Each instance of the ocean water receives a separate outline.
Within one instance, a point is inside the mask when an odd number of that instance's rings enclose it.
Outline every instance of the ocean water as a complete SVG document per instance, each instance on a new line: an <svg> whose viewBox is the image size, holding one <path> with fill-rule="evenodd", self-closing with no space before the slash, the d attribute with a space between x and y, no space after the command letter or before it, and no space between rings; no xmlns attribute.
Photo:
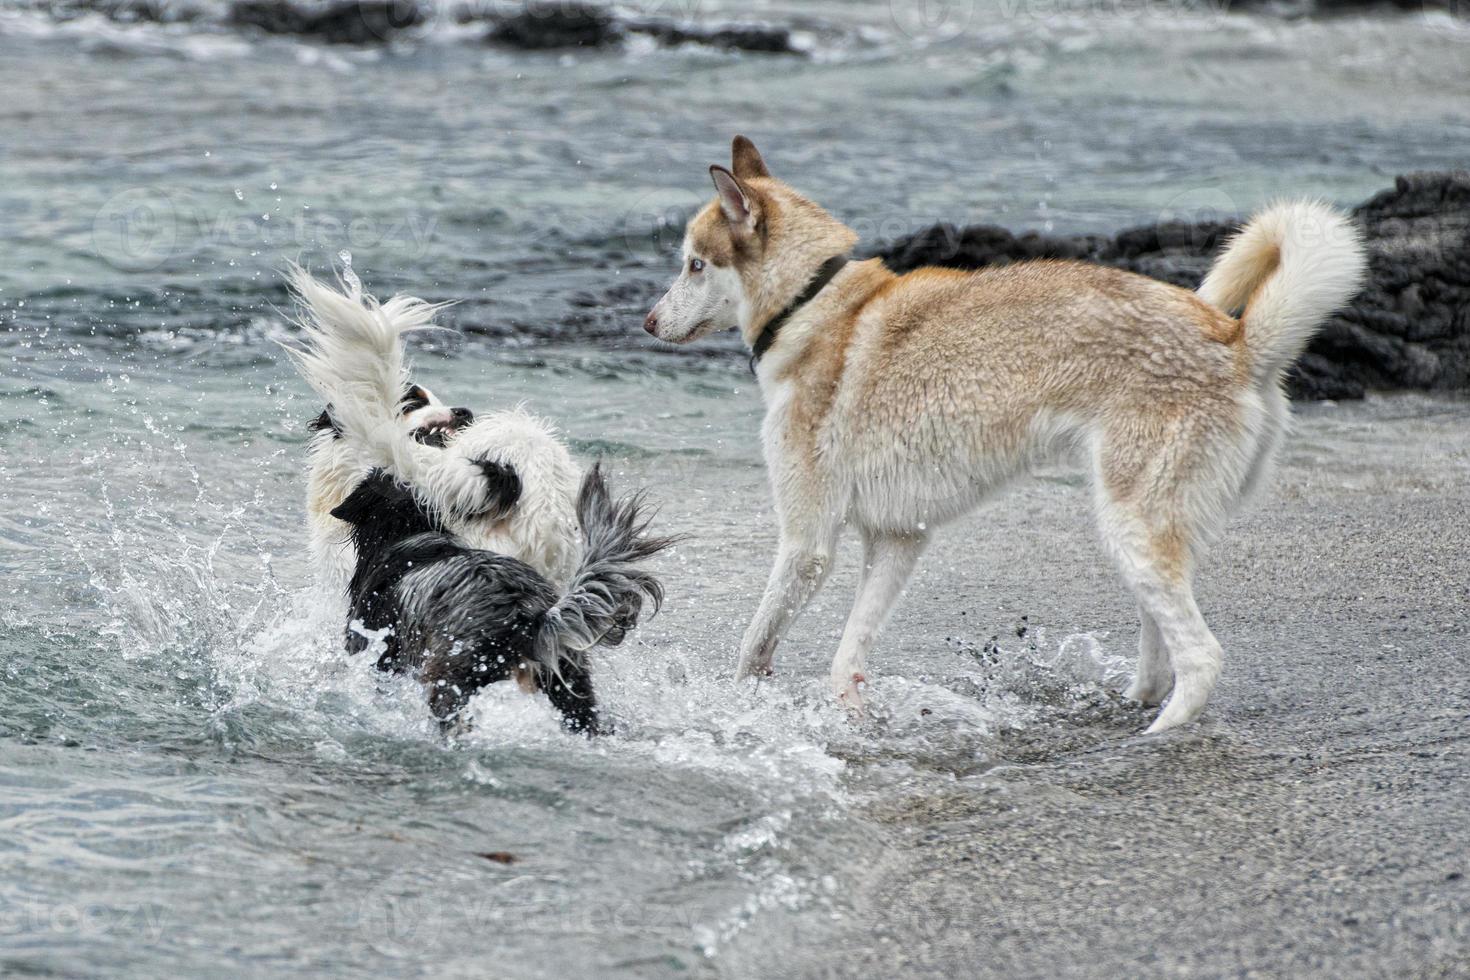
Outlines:
<svg viewBox="0 0 1470 980"><path fill-rule="evenodd" d="M704 4L630 11L799 25L806 56L773 58L688 47L529 55L490 48L446 17L392 46L356 50L232 31L210 14L188 24L133 24L26 3L0 10L0 215L0 574L0 971L42 975L741 975L776 952L795 976L808 950L867 914L855 898L882 868L876 816L899 801L1035 753L1048 740L1141 729L1148 717L1119 699L1134 641L1083 620L1035 629L1004 596L979 605L950 637L909 638L903 663L876 658L872 717L856 725L826 699L823 677L847 594L832 585L786 648L777 678L745 687L728 680L773 547L758 443L759 396L729 338L702 352L653 350L638 325L732 132L750 133L772 166L876 241L945 220L1073 232L1248 210L1278 193L1312 193L1353 204L1405 170L1463 165L1470 30L1434 14L1292 22L1165 5L981 3ZM667 609L599 662L596 679L619 734L593 741L561 733L547 705L498 688L479 698L475 730L446 742L413 685L343 656L332 605L310 590L303 527L305 421L321 410L274 344L290 335L280 271L292 259L322 271L349 263L370 290L457 302L416 352L419 376L455 403L485 408L522 402L559 422L580 459L604 458L618 487L650 487L664 528L689 538L657 564L670 588ZM1307 420L1312 452L1337 454L1385 410L1370 404ZM1081 478L1065 464L1043 474L1046 493L1073 493Z"/></svg>

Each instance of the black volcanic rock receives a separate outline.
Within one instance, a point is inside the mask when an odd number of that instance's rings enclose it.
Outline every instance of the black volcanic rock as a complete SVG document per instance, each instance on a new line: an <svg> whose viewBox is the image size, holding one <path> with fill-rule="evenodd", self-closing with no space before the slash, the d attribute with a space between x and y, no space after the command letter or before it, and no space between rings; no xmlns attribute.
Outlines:
<svg viewBox="0 0 1470 980"><path fill-rule="evenodd" d="M330 43L351 44L382 43L400 31L423 23L425 12L412 0L328 0L324 2L309 0L235 0L230 9L229 20L233 25L252 27L271 33L311 37Z"/></svg>
<svg viewBox="0 0 1470 980"><path fill-rule="evenodd" d="M1463 390L1470 386L1470 172L1415 174L1398 178L1394 187L1377 195L1355 210L1369 243L1369 285L1348 310L1330 319L1301 362L1298 374L1305 385L1321 380L1320 388L1304 387L1308 397L1340 397L1328 380L1348 394L1361 394L1364 389L1397 388Z"/></svg>
<svg viewBox="0 0 1470 980"><path fill-rule="evenodd" d="M570 0L535 0L486 11L472 4L449 8L458 23L488 22L487 43L524 51L553 51L579 48L598 49L618 46L630 35L646 35L666 46L693 44L722 49L781 54L799 53L789 28L754 24L703 24L659 18L622 19L612 8ZM226 19L231 25L343 44L376 44L386 42L403 30L424 24L434 12L427 0L232 0ZM198 16L198 0L57 0L73 16L104 4L116 19L184 19Z"/></svg>
<svg viewBox="0 0 1470 980"><path fill-rule="evenodd" d="M999 226L977 225L959 228L951 224L940 224L882 247L876 254L881 255L895 272L906 272L924 265L937 265L967 269L1041 258L1090 259L1108 240L1098 236L1053 237L1029 231L1018 236Z"/></svg>
<svg viewBox="0 0 1470 980"><path fill-rule="evenodd" d="M573 48L601 48L619 44L629 35L647 35L666 46L694 44L730 50L783 54L798 53L789 29L777 26L734 24L708 26L659 18L620 19L608 9L591 3L565 2L533 3L512 14L497 18L485 39L491 43L523 50L555 50Z"/></svg>
<svg viewBox="0 0 1470 980"><path fill-rule="evenodd" d="M775 54L788 54L799 53L793 42L791 32L785 28L772 26L736 24L710 28L667 21L638 21L627 25L630 32L652 36L664 45L697 44L725 49Z"/></svg>
<svg viewBox="0 0 1470 980"><path fill-rule="evenodd" d="M1470 172L1410 174L1353 211L1369 246L1369 282L1346 310L1330 318L1308 349L1290 379L1291 394L1302 399L1357 398L1369 390L1465 390L1470 387ZM1198 224L1167 223L1124 230L1111 238L1095 235L1051 236L1029 233L1018 235L988 224L961 228L944 223L879 247L875 252L899 273L928 264L968 269L1038 258L1076 258L1122 268L1194 289L1238 222L1210 222Z"/></svg>
<svg viewBox="0 0 1470 980"><path fill-rule="evenodd" d="M579 47L604 47L621 42L624 33L622 27L606 9L590 4L556 3L531 3L512 15L497 19L486 39L495 44L526 50L551 50Z"/></svg>

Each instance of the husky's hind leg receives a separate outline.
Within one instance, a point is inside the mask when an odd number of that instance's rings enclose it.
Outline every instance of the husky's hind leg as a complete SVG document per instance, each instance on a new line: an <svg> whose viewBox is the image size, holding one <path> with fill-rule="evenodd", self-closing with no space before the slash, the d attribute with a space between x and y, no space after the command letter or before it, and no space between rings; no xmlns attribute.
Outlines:
<svg viewBox="0 0 1470 980"><path fill-rule="evenodd" d="M866 658L898 600L927 542L926 535L875 534L865 537L865 565L859 592L846 624L840 644L832 665L830 678L833 691L844 704L857 711L862 709L861 685L865 683Z"/></svg>
<svg viewBox="0 0 1470 980"><path fill-rule="evenodd" d="M1222 524L1240 490L1254 447L1251 430L1223 411L1116 419L1095 445L1097 510L1103 539L1140 607L1142 626L1139 669L1128 696L1154 703L1168 693L1168 702L1148 731L1159 732L1193 720L1202 712L1221 671L1222 648L1207 626L1195 600L1192 585L1195 563L1212 533Z"/></svg>
<svg viewBox="0 0 1470 980"><path fill-rule="evenodd" d="M1155 646L1153 659L1142 661L1130 695L1145 700L1161 696L1164 652L1172 675L1172 692L1163 710L1147 731L1156 733L1194 720L1204 708L1221 670L1222 649L1206 624L1194 598L1188 556L1190 545L1177 528L1109 514L1102 519L1104 536L1113 551L1119 569L1143 611L1145 635L1143 649L1149 649L1148 627L1155 626L1162 650Z"/></svg>
<svg viewBox="0 0 1470 980"><path fill-rule="evenodd" d="M1173 684L1173 676L1168 655L1157 623L1141 603L1139 609L1141 625L1137 673L1124 696L1148 705L1158 705L1167 696Z"/></svg>

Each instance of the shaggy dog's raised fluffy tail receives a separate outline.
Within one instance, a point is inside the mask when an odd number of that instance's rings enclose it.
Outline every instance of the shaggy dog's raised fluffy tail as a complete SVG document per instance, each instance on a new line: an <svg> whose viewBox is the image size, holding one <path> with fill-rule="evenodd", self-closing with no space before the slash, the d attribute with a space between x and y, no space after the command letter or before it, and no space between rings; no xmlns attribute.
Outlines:
<svg viewBox="0 0 1470 980"><path fill-rule="evenodd" d="M288 270L289 284L298 305L297 323L303 334L301 346L283 346L304 378L328 402L330 417L343 434L363 451L369 464L392 468L399 477L413 484L442 521L485 515L495 501L477 461L405 438L398 423L398 407L410 380L402 340L406 333L433 327L433 316L445 306L402 295L381 303L363 291L355 279L347 280L340 291L318 280L294 264ZM488 515L497 519L505 515L498 512Z"/></svg>
<svg viewBox="0 0 1470 980"><path fill-rule="evenodd" d="M391 418L408 381L401 337L406 333L431 327L433 316L443 307L408 296L396 296L382 304L363 292L355 278L347 280L340 291L317 280L294 263L288 267L288 282L298 307L297 322L304 335L303 347L285 347L305 379L329 403L376 409Z"/></svg>
<svg viewBox="0 0 1470 980"><path fill-rule="evenodd" d="M432 317L444 307L401 295L379 304L350 277L340 288L324 284L294 265L289 271L290 284L297 301L301 344L285 347L303 376L329 404L328 414L334 426L360 455L360 472L382 466L413 487L427 508L469 545L518 557L558 584L570 581L581 551L573 503L581 473L552 425L518 408L482 414L456 432L445 448L435 448L405 434L400 409L409 381L404 350L404 334L432 327Z"/></svg>
<svg viewBox="0 0 1470 980"><path fill-rule="evenodd" d="M1344 306L1360 289L1367 269L1362 235L1347 216L1335 208L1317 200L1275 204L1253 217L1231 240L1198 289L1200 297L1225 312L1240 316L1251 375L1257 384L1274 383L1285 369L1295 362L1328 315Z"/></svg>
<svg viewBox="0 0 1470 980"><path fill-rule="evenodd" d="M647 535L650 518L644 516L645 502L642 494L633 494L613 501L597 463L584 477L576 506L585 542L582 559L567 589L546 615L536 641L536 660L554 670L565 660L581 666L587 650L597 645L617 645L637 623L646 602L652 601L656 612L664 597L660 582L637 564L668 548L676 539Z"/></svg>

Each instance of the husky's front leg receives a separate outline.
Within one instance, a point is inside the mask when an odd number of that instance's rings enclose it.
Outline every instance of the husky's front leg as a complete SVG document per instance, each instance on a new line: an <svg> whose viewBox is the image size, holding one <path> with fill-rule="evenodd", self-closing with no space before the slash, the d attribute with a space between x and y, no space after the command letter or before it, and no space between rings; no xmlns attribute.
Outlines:
<svg viewBox="0 0 1470 980"><path fill-rule="evenodd" d="M783 530L777 557L759 607L744 636L736 678L771 674L775 648L790 625L823 583L830 571L838 524L829 518L814 520L811 525L792 530Z"/></svg>

